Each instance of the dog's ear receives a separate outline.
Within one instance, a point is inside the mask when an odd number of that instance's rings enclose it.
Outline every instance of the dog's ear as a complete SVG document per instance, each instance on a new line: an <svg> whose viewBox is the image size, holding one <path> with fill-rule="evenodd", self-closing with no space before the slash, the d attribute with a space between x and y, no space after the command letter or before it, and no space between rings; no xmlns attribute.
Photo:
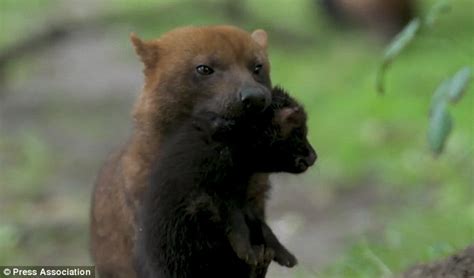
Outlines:
<svg viewBox="0 0 474 278"><path fill-rule="evenodd" d="M289 135L293 129L299 126L303 123L304 119L304 115L299 107L287 107L278 111L274 120L274 123L278 124L280 127L281 132L284 137L285 137Z"/></svg>
<svg viewBox="0 0 474 278"><path fill-rule="evenodd" d="M268 45L268 37L267 32L261 29L256 29L258 30L253 31L251 35L251 36L255 42L263 48L266 49Z"/></svg>
<svg viewBox="0 0 474 278"><path fill-rule="evenodd" d="M157 43L154 41L152 42L144 41L138 37L135 33L131 33L130 35L130 39L134 47L136 52L140 59L144 64L146 68L152 67L152 66L156 65L157 61L158 61L159 51Z"/></svg>

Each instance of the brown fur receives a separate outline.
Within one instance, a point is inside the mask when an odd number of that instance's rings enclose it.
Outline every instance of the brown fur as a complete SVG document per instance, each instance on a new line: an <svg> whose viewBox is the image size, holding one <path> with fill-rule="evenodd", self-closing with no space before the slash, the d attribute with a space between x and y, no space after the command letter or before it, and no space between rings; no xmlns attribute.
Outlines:
<svg viewBox="0 0 474 278"><path fill-rule="evenodd" d="M155 40L143 41L132 33L131 40L144 66L145 85L134 107L133 114L135 129L127 144L115 154L111 155L99 174L93 196L91 216L91 252L99 274L103 277L121 277L132 278L136 276L133 265L133 253L136 228L136 214L141 205L145 189L149 180L151 164L155 159L162 136L166 136L167 131L186 120L191 113L196 103L205 103L218 112L225 111L232 114L233 109L231 105L241 85L253 82L245 70L252 59L258 59L265 69L265 78L260 85L270 88L269 63L266 53L267 39L265 31L258 30L251 34L237 28L228 26L215 26L213 27L187 27L174 30ZM207 90L199 90L195 84L188 80L193 78L190 71L199 63L206 63L211 55L218 61L218 66L224 67L230 73L216 82ZM264 198L268 188L268 175L256 175L252 191L248 193L264 216Z"/></svg>

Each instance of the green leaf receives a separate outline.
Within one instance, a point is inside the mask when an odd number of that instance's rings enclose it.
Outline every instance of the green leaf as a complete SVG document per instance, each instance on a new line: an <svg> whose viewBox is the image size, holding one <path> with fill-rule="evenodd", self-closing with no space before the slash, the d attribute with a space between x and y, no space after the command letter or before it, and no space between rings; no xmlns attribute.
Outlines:
<svg viewBox="0 0 474 278"><path fill-rule="evenodd" d="M428 142L431 150L435 155L439 155L443 150L447 139L452 129L452 125L453 125L451 116L447 110L446 102L440 104L435 106L431 114L429 126L428 131Z"/></svg>
<svg viewBox="0 0 474 278"><path fill-rule="evenodd" d="M448 0L440 0L432 6L429 11L425 19L425 24L431 27L433 26L437 19L442 13L446 13L450 11L451 9L450 1Z"/></svg>
<svg viewBox="0 0 474 278"><path fill-rule="evenodd" d="M451 79L447 79L440 83L440 84L436 89L432 97L431 108L430 113L433 113L433 109L439 105L445 105L446 103L447 96L451 86Z"/></svg>
<svg viewBox="0 0 474 278"><path fill-rule="evenodd" d="M464 67L455 74L451 79L451 80L448 93L449 100L453 103L454 103L461 99L468 86L472 76L471 69L470 67Z"/></svg>
<svg viewBox="0 0 474 278"><path fill-rule="evenodd" d="M415 18L395 37L385 50L381 66L379 68L376 79L376 88L379 93L384 93L384 78L386 71L395 58L401 53L414 38L419 29L420 25L420 20L417 18Z"/></svg>
<svg viewBox="0 0 474 278"><path fill-rule="evenodd" d="M420 27L420 20L417 18L415 18L399 33L389 45L386 49L384 55L384 63L389 62L399 55L403 49L405 49L408 44L412 41Z"/></svg>

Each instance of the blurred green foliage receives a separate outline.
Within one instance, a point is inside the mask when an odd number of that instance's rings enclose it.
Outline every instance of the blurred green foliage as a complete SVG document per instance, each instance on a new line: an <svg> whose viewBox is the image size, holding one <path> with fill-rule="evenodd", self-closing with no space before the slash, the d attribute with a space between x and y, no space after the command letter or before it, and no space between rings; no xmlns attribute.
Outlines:
<svg viewBox="0 0 474 278"><path fill-rule="evenodd" d="M430 111L430 121L428 129L428 142L433 153L437 155L442 152L447 139L452 129L453 123L452 117L448 110L448 104L454 104L460 100L469 85L471 77L471 69L468 67L464 67L457 72L450 78L441 82L441 83L435 91L432 97Z"/></svg>
<svg viewBox="0 0 474 278"><path fill-rule="evenodd" d="M471 77L471 68L466 66L458 71L454 76L442 82L435 91L432 99L430 111L430 121L428 131L428 142L431 149L435 155L439 155L443 150L447 139L452 129L453 121L447 107L449 101L454 103L460 100L469 85ZM445 0L438 0L429 10L425 20L421 21L419 18L415 18L398 34L386 48L381 65L378 71L376 87L379 93L384 93L384 79L387 69L406 47L416 38L420 28L426 26L421 26L420 22L425 22L427 27L433 28L434 24L443 11L448 11L450 8L450 2Z"/></svg>
<svg viewBox="0 0 474 278"><path fill-rule="evenodd" d="M295 277L376 277L399 272L416 262L433 260L474 242L474 138L473 121L474 93L471 86L452 112L456 125L441 157L434 159L430 153L426 138L431 97L440 82L463 66L473 66L474 4L471 0L452 1L451 12L438 16L429 35L421 34L391 68L385 82L390 93L382 97L377 97L373 84L383 51L383 45L358 32L346 33L332 29L316 11L315 5L311 1L264 0L245 2L249 20L237 23L245 29L266 28L270 35L270 53L273 82L284 86L304 104L309 113L310 139L318 151L320 160L312 174L315 186L332 188L349 187L366 184L382 188L396 203L377 208L384 224L378 233L365 234L353 239L342 257L333 259L334 263L326 269L310 269L303 266L295 270ZM21 135L11 134L1 139L0 206L0 264L36 263L47 254L58 254L55 263L78 262L76 258L67 258L67 248L81 253L78 258L87 258L87 203L83 201L90 193L76 188L63 203L62 214L67 214L76 225L64 235L62 223L50 221L54 227L35 232L33 238L24 231L34 217L51 217L33 211L31 202L58 189L51 184L60 154L52 153L53 146L33 131ZM208 1L209 5L190 7L189 0L175 8L177 1L115 0L98 6L104 24L113 25L127 24L131 30L146 38L156 37L175 26L230 23L226 15L208 8L220 1ZM68 17L67 11L58 15L53 11L62 1L32 1L0 0L0 49L17 41L56 17L60 20ZM273 35L275 25L300 36L310 39L305 43L289 40ZM123 50L124 56L133 52L128 42L128 34L123 34L123 41L117 43ZM420 3L422 13L436 1L425 0Z"/></svg>

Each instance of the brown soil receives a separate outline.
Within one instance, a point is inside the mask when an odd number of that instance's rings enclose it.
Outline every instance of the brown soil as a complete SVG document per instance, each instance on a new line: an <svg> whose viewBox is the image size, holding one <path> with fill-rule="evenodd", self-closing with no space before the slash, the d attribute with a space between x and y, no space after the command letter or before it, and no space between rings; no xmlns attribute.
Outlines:
<svg viewBox="0 0 474 278"><path fill-rule="evenodd" d="M445 259L430 263L417 265L411 268L406 272L404 273L403 278L474 278L474 245L472 245L467 248Z"/></svg>

